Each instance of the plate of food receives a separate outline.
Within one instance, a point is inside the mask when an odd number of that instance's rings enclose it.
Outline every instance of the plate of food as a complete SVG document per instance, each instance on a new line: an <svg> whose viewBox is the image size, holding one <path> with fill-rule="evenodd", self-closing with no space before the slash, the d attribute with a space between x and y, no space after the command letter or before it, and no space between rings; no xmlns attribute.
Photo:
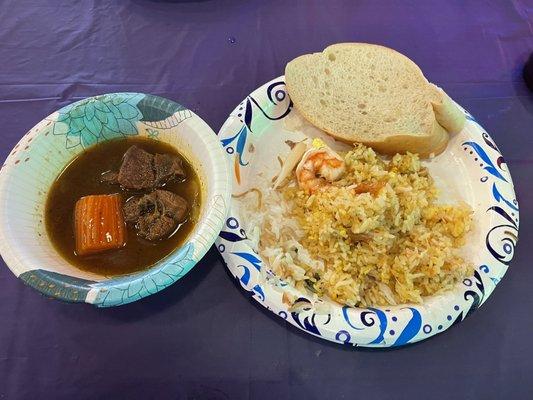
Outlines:
<svg viewBox="0 0 533 400"><path fill-rule="evenodd" d="M202 119L178 103L156 96L140 93L112 93L89 98L70 104L44 119L29 131L15 147L0 170L0 254L13 273L24 282L49 297L72 302L83 302L102 307L121 305L135 301L164 289L187 274L212 245L225 220L230 198L230 176L223 150L214 133Z"/></svg>
<svg viewBox="0 0 533 400"><path fill-rule="evenodd" d="M494 141L473 116L450 99L444 91L428 81L415 63L396 51L375 45L353 43L333 45L318 53L298 57L286 66L285 74L254 90L235 108L218 134L233 172L233 201L216 244L230 272L247 292L263 306L296 327L321 338L353 346L378 347L400 346L426 339L462 321L486 301L508 269L518 237L519 212L510 173Z"/></svg>

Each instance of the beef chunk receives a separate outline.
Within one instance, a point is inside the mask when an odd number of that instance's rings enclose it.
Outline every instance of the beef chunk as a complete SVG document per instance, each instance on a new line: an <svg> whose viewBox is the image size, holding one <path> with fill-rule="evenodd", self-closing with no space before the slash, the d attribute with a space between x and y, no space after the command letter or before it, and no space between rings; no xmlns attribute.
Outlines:
<svg viewBox="0 0 533 400"><path fill-rule="evenodd" d="M118 174L118 182L123 187L129 189L151 189L162 186L170 180L176 178L184 178L185 175L180 158L174 155L166 154L156 154L155 156L134 145L128 149L124 156L123 161Z"/></svg>
<svg viewBox="0 0 533 400"><path fill-rule="evenodd" d="M171 192L164 190L155 190L149 194L140 196L136 196L128 200L124 206L124 217L126 222L130 224L135 224L138 231L138 235L148 240L152 241L166 238L175 230L178 224L186 218L188 207L187 201L180 196Z"/></svg>
<svg viewBox="0 0 533 400"><path fill-rule="evenodd" d="M175 178L182 179L186 177L185 172L183 169L182 162L180 158L174 155L166 154L157 154L154 156L153 167L155 174L155 185L159 187L163 185L168 181Z"/></svg>
<svg viewBox="0 0 533 400"><path fill-rule="evenodd" d="M127 150L124 156L123 161L118 174L118 181L122 187L133 189L144 189L153 187L155 180L155 174L152 167L153 157L151 154L134 145Z"/></svg>
<svg viewBox="0 0 533 400"><path fill-rule="evenodd" d="M118 173L114 171L109 171L102 173L100 178L100 182L104 183L113 184L117 184L118 182Z"/></svg>

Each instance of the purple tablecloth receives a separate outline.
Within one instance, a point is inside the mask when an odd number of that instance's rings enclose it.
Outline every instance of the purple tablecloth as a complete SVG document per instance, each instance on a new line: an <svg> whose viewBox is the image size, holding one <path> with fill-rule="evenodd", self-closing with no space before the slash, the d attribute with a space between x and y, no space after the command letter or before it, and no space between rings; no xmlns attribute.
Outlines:
<svg viewBox="0 0 533 400"><path fill-rule="evenodd" d="M533 46L533 3L529 0L499 1L221 1L116 1L0 0L0 159L4 159L21 136L43 117L74 100L106 92L135 91L157 94L182 103L198 113L217 131L234 106L259 85L283 73L285 62L303 53L318 51L332 42L363 41L388 45L408 55L420 65L426 75L476 116L501 148L511 170L521 206L520 243L510 270L486 304L464 322L425 342L397 350L374 351L345 348L305 335L246 298L227 273L214 247L189 275L163 292L126 306L109 310L48 300L15 278L0 261L0 399L297 399L394 399L415 398L438 399L524 399L533 396L532 360L533 356L533 230L533 98L521 79L521 68Z"/></svg>

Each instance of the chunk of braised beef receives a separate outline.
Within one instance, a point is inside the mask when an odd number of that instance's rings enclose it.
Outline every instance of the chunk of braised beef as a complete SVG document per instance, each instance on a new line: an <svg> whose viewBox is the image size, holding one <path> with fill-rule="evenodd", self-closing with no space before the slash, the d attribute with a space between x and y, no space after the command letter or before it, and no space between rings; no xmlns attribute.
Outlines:
<svg viewBox="0 0 533 400"><path fill-rule="evenodd" d="M124 188L140 190L145 189L151 189L164 186L168 182L173 179L181 179L185 178L185 174L181 160L178 156L169 154L159 154L153 155L134 145L128 149L124 156L116 181ZM108 183L113 183L111 172L102 175L109 174L109 178Z"/></svg>
<svg viewBox="0 0 533 400"><path fill-rule="evenodd" d="M124 155L122 164L119 170L118 177L118 181L123 188L136 189L146 189L154 187L155 178L155 174L152 167L153 159L153 155L134 145L128 149Z"/></svg>
<svg viewBox="0 0 533 400"><path fill-rule="evenodd" d="M186 200L174 193L164 190L156 190L146 195L135 196L128 200L124 206L124 218L127 223L135 225L139 236L151 241L164 239L171 235L180 223L186 219L189 207Z"/></svg>
<svg viewBox="0 0 533 400"><path fill-rule="evenodd" d="M183 168L181 159L175 155L167 154L155 154L153 162L153 167L155 174L155 186L159 187L163 185L172 179L182 179L186 177L185 172Z"/></svg>

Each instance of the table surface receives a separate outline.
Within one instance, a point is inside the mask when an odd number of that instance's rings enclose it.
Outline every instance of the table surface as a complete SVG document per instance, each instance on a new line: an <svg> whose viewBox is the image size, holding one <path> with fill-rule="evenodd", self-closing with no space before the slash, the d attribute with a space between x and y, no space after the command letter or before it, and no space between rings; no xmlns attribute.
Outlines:
<svg viewBox="0 0 533 400"><path fill-rule="evenodd" d="M389 399L417 398L438 399L508 399L531 398L533 296L527 295L533 280L533 234L530 223L533 217L533 96L522 82L521 69L533 47L533 4L531 0L500 1L230 1L125 1L0 0L0 159L4 159L21 136L46 115L74 100L106 92L135 91L157 94L182 103L200 115L217 131L230 111L252 90L283 72L286 62L300 54L317 51L334 42L359 41L383 44L403 52L418 63L429 79L441 86L480 121L502 150L513 176L521 209L520 242L509 272L486 304L461 324L425 342L394 350L368 350L347 348L316 339L293 328L249 300L228 275L214 247L186 277L163 292L120 308L101 309L46 299L14 277L0 260L0 399L117 399L121 398L196 399L333 399L342 398Z"/></svg>

